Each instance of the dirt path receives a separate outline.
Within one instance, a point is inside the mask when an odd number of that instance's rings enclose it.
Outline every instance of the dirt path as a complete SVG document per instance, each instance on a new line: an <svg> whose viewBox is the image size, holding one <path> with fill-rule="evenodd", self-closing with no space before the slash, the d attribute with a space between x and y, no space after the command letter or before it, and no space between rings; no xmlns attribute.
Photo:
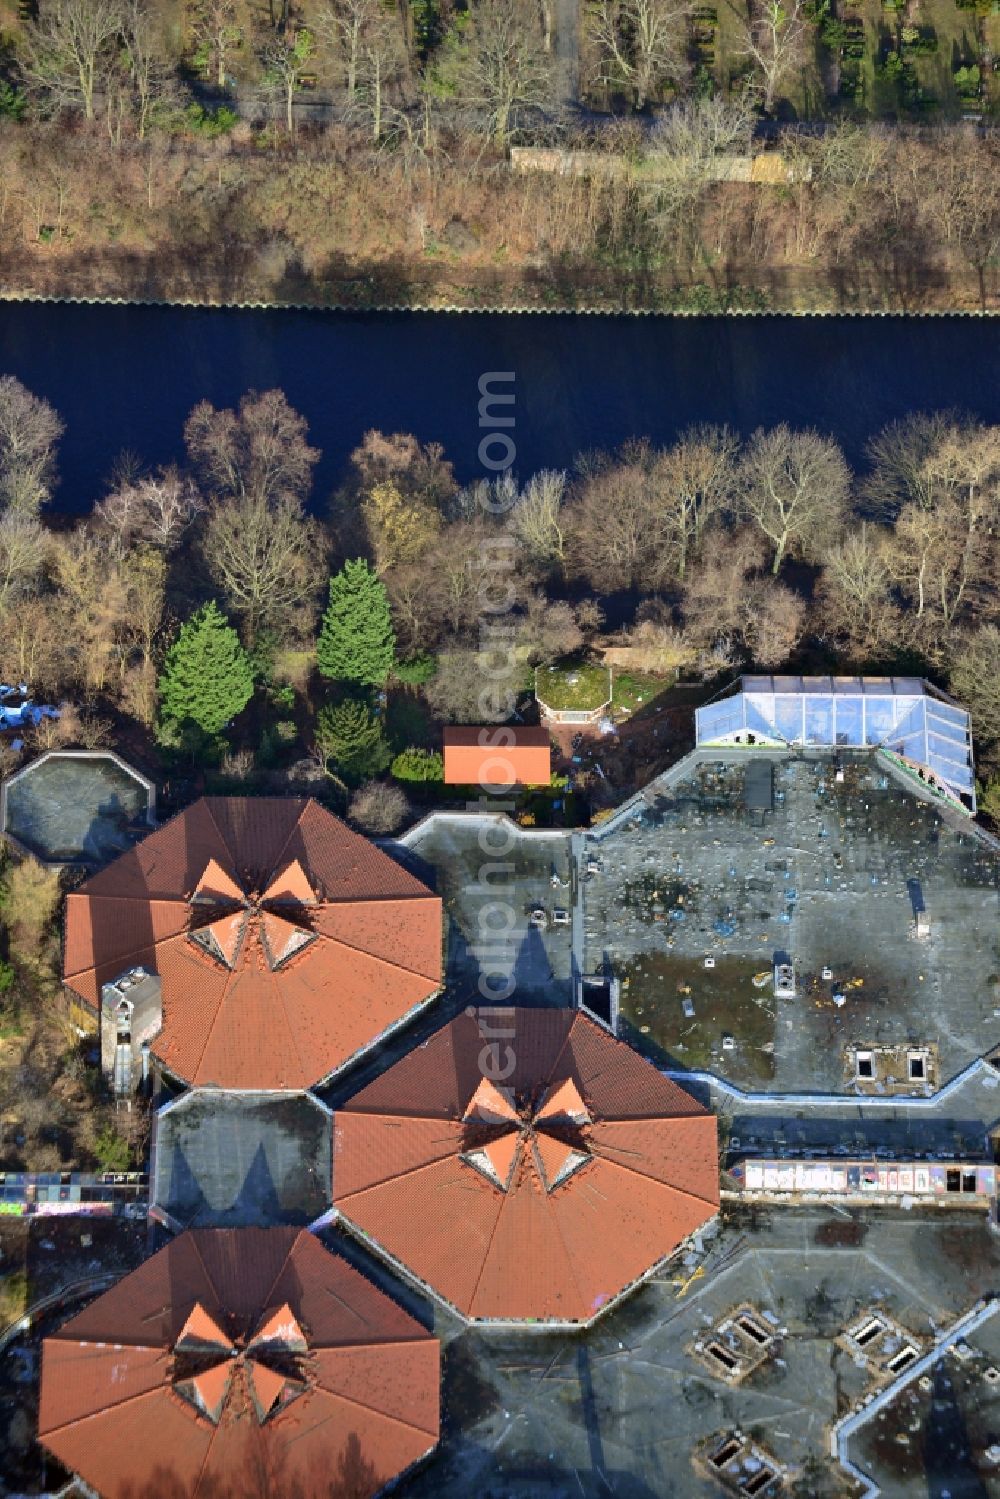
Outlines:
<svg viewBox="0 0 1000 1499"><path fill-rule="evenodd" d="M548 0L552 21L552 55L557 97L560 103L568 107L575 107L579 98L580 8L579 0Z"/></svg>

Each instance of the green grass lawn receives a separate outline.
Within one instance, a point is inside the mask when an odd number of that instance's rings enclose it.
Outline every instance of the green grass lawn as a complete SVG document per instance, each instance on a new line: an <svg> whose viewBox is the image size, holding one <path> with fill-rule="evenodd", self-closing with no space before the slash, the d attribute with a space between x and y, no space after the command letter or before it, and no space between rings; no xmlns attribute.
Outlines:
<svg viewBox="0 0 1000 1499"><path fill-rule="evenodd" d="M612 711L615 716L632 714L648 706L653 700L672 686L675 678L659 676L648 673L621 670L613 673Z"/></svg>
<svg viewBox="0 0 1000 1499"><path fill-rule="evenodd" d="M610 669L602 665L580 661L566 661L536 668L535 691L539 699L550 708L557 711L593 711L603 706L612 696Z"/></svg>

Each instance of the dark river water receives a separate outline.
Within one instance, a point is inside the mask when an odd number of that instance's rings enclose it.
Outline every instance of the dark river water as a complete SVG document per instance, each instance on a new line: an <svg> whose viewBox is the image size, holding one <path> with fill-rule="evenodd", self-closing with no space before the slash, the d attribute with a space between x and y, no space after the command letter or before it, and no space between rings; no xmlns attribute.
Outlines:
<svg viewBox="0 0 1000 1499"><path fill-rule="evenodd" d="M13 373L57 408L65 422L58 509L83 511L98 497L114 458L127 448L152 465L181 455L184 416L201 397L220 405L235 403L244 391L279 386L308 419L312 441L324 451L315 494L320 506L366 428L407 431L442 442L463 481L479 474L478 380L485 371L515 372L517 469L523 476L542 466L567 466L581 449L610 446L639 435L664 443L693 421L726 421L745 434L761 424L811 425L838 437L853 464L863 463L865 440L884 423L910 410L952 406L1000 422L1000 324L996 320L877 318L658 318L232 311L0 304L0 373Z"/></svg>

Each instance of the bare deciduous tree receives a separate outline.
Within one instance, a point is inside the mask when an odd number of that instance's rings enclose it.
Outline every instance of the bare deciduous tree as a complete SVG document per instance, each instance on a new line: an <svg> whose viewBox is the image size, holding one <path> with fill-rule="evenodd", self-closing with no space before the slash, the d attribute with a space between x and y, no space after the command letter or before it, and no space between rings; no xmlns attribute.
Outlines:
<svg viewBox="0 0 1000 1499"><path fill-rule="evenodd" d="M129 611L129 589L120 564L103 538L85 526L80 526L74 532L52 536L51 571L59 596L58 602L62 612L66 654L64 668L66 679L94 691L105 690L116 666L121 666L120 639Z"/></svg>
<svg viewBox="0 0 1000 1499"><path fill-rule="evenodd" d="M838 444L812 430L793 431L784 424L770 430L758 429L751 437L741 464L740 502L743 512L773 547L772 573L777 574L786 555L814 557L833 541L841 529L850 487L850 474Z"/></svg>
<svg viewBox="0 0 1000 1499"><path fill-rule="evenodd" d="M144 0L120 0L122 8L121 30L122 52L120 60L128 81L132 111L139 139L146 137L152 110L156 104L163 104L176 94L176 86L157 28Z"/></svg>
<svg viewBox="0 0 1000 1499"><path fill-rule="evenodd" d="M895 520L905 503L928 504L931 497L930 480L925 463L956 418L949 412L920 413L915 411L883 428L866 446L871 468L862 490L866 501L879 516Z"/></svg>
<svg viewBox="0 0 1000 1499"><path fill-rule="evenodd" d="M739 52L750 59L761 75L763 107L768 114L772 111L778 90L803 64L810 34L810 26L806 16L805 0L747 0L747 18L741 23Z"/></svg>
<svg viewBox="0 0 1000 1499"><path fill-rule="evenodd" d="M55 479L55 458L57 444L64 430L62 421L48 402L35 396L13 376L2 376L0 380L0 506L33 515L49 499Z"/></svg>
<svg viewBox="0 0 1000 1499"><path fill-rule="evenodd" d="M490 682L484 676L483 663L476 651L457 641L441 653L437 671L427 684L425 690L427 699L434 711L446 721L458 723L474 723L486 721L497 716L489 711Z"/></svg>
<svg viewBox="0 0 1000 1499"><path fill-rule="evenodd" d="M185 443L205 493L212 499L202 540L206 560L231 609L241 618L248 641L253 641L263 626L287 628L315 590L322 561L320 532L316 523L305 515L303 503L319 453L307 443L305 419L291 408L282 392L274 390L260 394L249 392L236 410L217 410L205 401L194 408L185 426Z"/></svg>
<svg viewBox="0 0 1000 1499"><path fill-rule="evenodd" d="M951 128L937 133L934 152L927 157L927 170L921 184L923 205L946 243L953 244L978 276L981 307L986 311L985 269L1000 253L1000 158L995 143L971 126L966 129Z"/></svg>
<svg viewBox="0 0 1000 1499"><path fill-rule="evenodd" d="M730 503L735 488L737 441L728 428L706 425L687 430L675 445L661 456L656 465L655 476L672 569L683 582L689 558L700 550L706 531Z"/></svg>
<svg viewBox="0 0 1000 1499"><path fill-rule="evenodd" d="M890 135L885 127L877 124L861 125L849 120L833 120L816 138L811 158L816 177L824 183L835 184L854 194L868 187L884 173L891 148Z"/></svg>
<svg viewBox="0 0 1000 1499"><path fill-rule="evenodd" d="M93 120L95 95L106 70L112 63L122 26L121 0L40 0L37 21L29 23L22 60L26 77L31 85L42 91L56 103L81 107L87 120Z"/></svg>
<svg viewBox="0 0 1000 1499"><path fill-rule="evenodd" d="M497 145L505 146L516 110L545 103L550 99L551 77L550 62L540 44L537 8L528 0L477 0L470 8L467 25L460 34L453 33L452 47L440 66L445 86L453 88L460 101L478 113Z"/></svg>
<svg viewBox="0 0 1000 1499"><path fill-rule="evenodd" d="M627 460L611 464L584 480L566 517L571 527L568 558L571 571L587 579L594 588L604 593L641 585L647 590L656 584L667 528L658 501L658 492L652 477L648 451Z"/></svg>
<svg viewBox="0 0 1000 1499"><path fill-rule="evenodd" d="M940 646L939 634L978 612L983 603L992 561L991 535L1000 512L1000 429L969 423L945 427L922 463L915 498L903 506L895 525L896 544L891 555L893 574L931 641Z"/></svg>
<svg viewBox="0 0 1000 1499"><path fill-rule="evenodd" d="M333 60L337 78L346 91L349 103L353 103L357 93L363 43L366 33L377 25L382 7L379 0L329 0L316 11L314 25L324 47Z"/></svg>
<svg viewBox="0 0 1000 1499"><path fill-rule="evenodd" d="M749 527L742 527L734 532L719 531L698 562L689 569L682 594L681 609L686 634L697 648L711 648L721 640L729 644L742 629L741 602L753 576L760 572L766 562L766 550L762 536Z"/></svg>
<svg viewBox="0 0 1000 1499"><path fill-rule="evenodd" d="M366 491L378 483L389 480L406 496L425 500L443 512L456 490L452 464L445 457L442 445L434 442L422 445L413 435L398 433L387 435L373 428L365 433L362 442L351 455L351 464L357 475L358 489Z"/></svg>
<svg viewBox="0 0 1000 1499"><path fill-rule="evenodd" d="M0 513L0 615L4 615L8 606L32 590L42 569L49 545L48 533L34 514L8 507Z"/></svg>
<svg viewBox="0 0 1000 1499"><path fill-rule="evenodd" d="M294 101L311 66L315 47L312 33L304 27L294 31L287 29L280 35L268 34L257 51L262 65L264 85L280 99L284 110L286 129L290 135L294 133Z"/></svg>
<svg viewBox="0 0 1000 1499"><path fill-rule="evenodd" d="M527 649L529 663L536 664L573 654L582 646L584 637L572 606L566 601L549 601L544 594L535 592L528 596L524 615L519 622L519 638Z"/></svg>
<svg viewBox="0 0 1000 1499"><path fill-rule="evenodd" d="M545 569L563 563L566 553L566 527L563 509L566 492L566 475L564 471L542 470L534 475L521 493L511 518L511 529L529 560Z"/></svg>
<svg viewBox="0 0 1000 1499"><path fill-rule="evenodd" d="M268 626L286 635L299 621L299 612L315 595L322 569L322 550L318 527L304 512L301 500L287 493L270 500L259 494L243 494L210 506L202 540L206 562L230 609L241 619L248 644L256 641L261 629Z"/></svg>
<svg viewBox="0 0 1000 1499"><path fill-rule="evenodd" d="M383 136L389 94L405 76L407 60L405 41L397 12L380 8L361 36L357 62L357 79L352 110L363 115L369 123L373 142L378 145Z"/></svg>
<svg viewBox="0 0 1000 1499"><path fill-rule="evenodd" d="M951 690L966 705L972 716L976 736L994 745L1000 740L1000 629L990 623L981 627L961 641L956 651L950 681Z"/></svg>
<svg viewBox="0 0 1000 1499"><path fill-rule="evenodd" d="M194 483L171 467L154 476L140 477L121 484L94 508L94 522L112 535L121 554L138 542L144 542L165 552L173 550L197 516L204 510L204 503Z"/></svg>
<svg viewBox="0 0 1000 1499"><path fill-rule="evenodd" d="M272 499L288 494L303 499L309 490L313 468L320 453L306 441L307 421L292 409L282 391L273 390L262 393L250 392L242 398L238 410L218 410L205 400L194 408L185 424L185 444L204 491L214 497Z"/></svg>
<svg viewBox="0 0 1000 1499"><path fill-rule="evenodd" d="M632 92L634 108L641 110L655 93L668 81L681 83L689 70L687 22L691 7L682 0L595 0L587 20L589 36L596 53L596 80L601 87L613 90L624 88Z"/></svg>
<svg viewBox="0 0 1000 1499"><path fill-rule="evenodd" d="M833 635L855 660L875 658L889 649L899 647L902 634L901 612L893 601L893 579L890 561L893 544L892 534L877 525L862 524L834 544L824 555L821 579L817 590L818 616L826 633Z"/></svg>
<svg viewBox="0 0 1000 1499"><path fill-rule="evenodd" d="M742 634L748 654L756 664L771 669L781 666L788 661L801 640L806 625L807 605L801 595L771 576L753 579L741 597Z"/></svg>
<svg viewBox="0 0 1000 1499"><path fill-rule="evenodd" d="M196 48L194 58L195 64L204 70L206 76L212 77L218 89L227 85L227 69L232 55L243 43L244 35L238 16L235 0L200 0L194 14L193 29Z"/></svg>
<svg viewBox="0 0 1000 1499"><path fill-rule="evenodd" d="M710 99L684 100L673 106L658 122L650 141L649 156L650 179L647 191L655 223L663 235L686 246L690 256L697 248L701 231L701 205L714 185L732 176L735 161L749 157L755 120L749 98L744 94L727 100L719 96ZM721 212L718 217L717 245L725 223L727 214Z"/></svg>

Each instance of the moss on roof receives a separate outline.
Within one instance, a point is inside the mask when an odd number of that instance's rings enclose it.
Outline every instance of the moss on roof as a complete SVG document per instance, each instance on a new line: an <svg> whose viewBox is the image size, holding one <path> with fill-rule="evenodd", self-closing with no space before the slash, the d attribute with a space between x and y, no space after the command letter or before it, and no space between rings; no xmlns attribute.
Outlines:
<svg viewBox="0 0 1000 1499"><path fill-rule="evenodd" d="M612 695L611 669L605 666L587 661L570 660L536 668L535 694L546 706L556 711L591 711L599 708L609 701Z"/></svg>

